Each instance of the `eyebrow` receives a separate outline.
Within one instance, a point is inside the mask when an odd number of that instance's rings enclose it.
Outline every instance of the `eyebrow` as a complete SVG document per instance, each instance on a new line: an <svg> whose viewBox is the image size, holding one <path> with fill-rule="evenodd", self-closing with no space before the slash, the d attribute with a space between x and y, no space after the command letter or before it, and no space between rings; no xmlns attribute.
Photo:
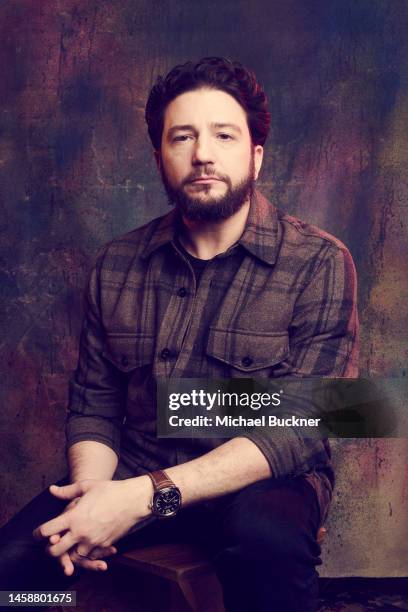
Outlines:
<svg viewBox="0 0 408 612"><path fill-rule="evenodd" d="M167 136L170 137L176 132L181 131L191 131L195 132L196 131L194 127L193 126L188 124L183 124L185 125L176 125L172 127L168 130Z"/></svg>
<svg viewBox="0 0 408 612"><path fill-rule="evenodd" d="M231 129L236 132L241 134L242 132L241 128L237 125L232 123L212 123L211 126L214 127L218 129L222 129L227 128Z"/></svg>
<svg viewBox="0 0 408 612"><path fill-rule="evenodd" d="M179 131L189 131L196 132L196 128L190 124L185 124L181 125L176 125L171 127L168 131L167 136L170 137L175 133ZM232 123L224 123L214 122L210 124L212 128L221 129L229 128L238 133L241 134L242 132L241 128L237 125Z"/></svg>

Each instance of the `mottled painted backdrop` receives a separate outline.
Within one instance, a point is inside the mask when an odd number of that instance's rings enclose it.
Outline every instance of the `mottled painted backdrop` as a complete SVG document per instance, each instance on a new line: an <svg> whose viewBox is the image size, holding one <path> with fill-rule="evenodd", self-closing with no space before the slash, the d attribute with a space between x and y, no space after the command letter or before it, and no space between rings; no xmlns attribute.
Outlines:
<svg viewBox="0 0 408 612"><path fill-rule="evenodd" d="M207 55L224 55L241 61L256 71L270 98L273 126L259 187L282 208L335 234L350 247L358 268L362 337L361 366L364 373L404 377L407 348L407 302L405 221L407 200L408 60L408 3L403 0L234 0L196 2L189 0L3 0L0 4L1 113L0 118L1 225L2 373L0 521L4 521L43 487L64 472L63 430L68 376L75 366L81 315L81 294L91 259L100 244L168 210L158 181L144 122L144 103L155 77L177 63ZM329 526L323 575L407 576L407 443L402 440L349 440L336 444L338 487Z"/></svg>

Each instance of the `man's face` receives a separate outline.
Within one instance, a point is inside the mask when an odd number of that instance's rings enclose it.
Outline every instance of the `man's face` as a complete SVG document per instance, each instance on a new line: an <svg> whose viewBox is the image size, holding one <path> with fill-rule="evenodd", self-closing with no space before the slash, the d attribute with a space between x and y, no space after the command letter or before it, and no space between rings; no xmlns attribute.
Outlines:
<svg viewBox="0 0 408 612"><path fill-rule="evenodd" d="M223 91L204 88L184 93L175 98L165 110L161 149L157 156L162 177L170 202L178 207L187 219L199 221L215 221L228 218L238 210L249 198L262 163L263 148L252 144L245 111L233 97Z"/></svg>

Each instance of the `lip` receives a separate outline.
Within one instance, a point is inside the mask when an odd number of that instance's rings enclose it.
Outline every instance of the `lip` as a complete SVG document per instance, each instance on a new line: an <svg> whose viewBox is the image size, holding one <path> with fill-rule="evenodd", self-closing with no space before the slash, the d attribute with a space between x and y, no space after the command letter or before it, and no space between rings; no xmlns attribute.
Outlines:
<svg viewBox="0 0 408 612"><path fill-rule="evenodd" d="M220 179L219 179L212 177L201 177L191 181L191 183L205 183L216 182L220 182Z"/></svg>

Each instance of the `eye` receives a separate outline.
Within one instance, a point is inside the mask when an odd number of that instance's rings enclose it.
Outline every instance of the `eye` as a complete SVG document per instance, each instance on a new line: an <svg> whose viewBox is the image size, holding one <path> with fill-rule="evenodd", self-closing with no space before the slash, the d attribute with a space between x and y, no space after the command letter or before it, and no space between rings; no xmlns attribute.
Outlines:
<svg viewBox="0 0 408 612"><path fill-rule="evenodd" d="M224 133L218 133L217 136L219 139L224 141L233 140L233 138L230 134Z"/></svg>
<svg viewBox="0 0 408 612"><path fill-rule="evenodd" d="M182 134L182 135L175 136L173 139L173 142L185 142L189 139L190 139L194 138L190 135L186 134Z"/></svg>

